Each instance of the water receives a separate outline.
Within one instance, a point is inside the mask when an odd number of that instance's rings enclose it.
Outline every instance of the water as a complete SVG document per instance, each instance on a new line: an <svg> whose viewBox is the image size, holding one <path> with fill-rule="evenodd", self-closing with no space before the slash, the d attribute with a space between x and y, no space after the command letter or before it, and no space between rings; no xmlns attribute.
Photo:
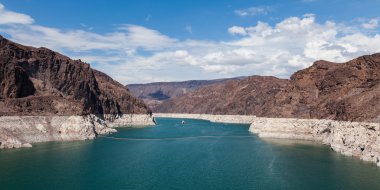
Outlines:
<svg viewBox="0 0 380 190"><path fill-rule="evenodd" d="M108 136L117 138L101 138L91 141L43 143L35 144L33 148L0 151L0 190L15 189L71 189L160 189L164 190L173 189L272 189L307 190L320 189L380 189L380 169L373 164L337 154L325 146L314 144L295 143L294 141L270 141L260 139L248 132L248 125L241 125L214 123L200 120L186 120L186 124L182 126L179 119L158 119L159 126L139 129L121 128L118 133Z"/></svg>

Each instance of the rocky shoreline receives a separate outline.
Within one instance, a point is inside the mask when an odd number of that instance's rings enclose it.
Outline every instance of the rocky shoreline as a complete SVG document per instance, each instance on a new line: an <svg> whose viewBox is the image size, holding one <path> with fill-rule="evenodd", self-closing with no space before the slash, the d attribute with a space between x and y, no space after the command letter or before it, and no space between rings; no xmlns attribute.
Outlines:
<svg viewBox="0 0 380 190"><path fill-rule="evenodd" d="M202 119L217 122L250 124L249 131L257 135L261 138L276 138L311 141L322 143L331 147L331 149L344 155L357 157L362 160L372 162L380 166L380 123L354 122L317 119L306 119L284 118L268 118L251 116L231 115L190 114L163 114L154 114L155 117L180 118Z"/></svg>
<svg viewBox="0 0 380 190"><path fill-rule="evenodd" d="M93 139L98 135L116 132L115 127L129 126L130 127L141 127L150 125L154 125L152 116L148 114L126 114L121 116L109 115L104 115L101 117L95 115L77 116L4 116L0 117L0 149L5 148L11 148L32 147L31 143L54 141L69 141Z"/></svg>
<svg viewBox="0 0 380 190"><path fill-rule="evenodd" d="M380 123L353 122L329 120L309 119L276 118L265 118L257 117L251 125L249 131L256 134L262 138L278 138L300 140L307 140L322 143L331 147L331 149L344 155L357 157L361 159L361 160L373 162L380 166Z"/></svg>

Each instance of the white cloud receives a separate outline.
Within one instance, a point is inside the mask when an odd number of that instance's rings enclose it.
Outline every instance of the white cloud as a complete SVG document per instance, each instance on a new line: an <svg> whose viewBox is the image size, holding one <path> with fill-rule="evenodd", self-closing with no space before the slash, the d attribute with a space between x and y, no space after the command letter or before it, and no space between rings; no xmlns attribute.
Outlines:
<svg viewBox="0 0 380 190"><path fill-rule="evenodd" d="M228 30L229 33L233 35L246 35L247 33L245 29L245 28L237 26L232 26L234 27L230 27Z"/></svg>
<svg viewBox="0 0 380 190"><path fill-rule="evenodd" d="M233 65L203 65L202 68L208 72L215 72L223 74L227 74L231 72L233 72L239 69L239 66Z"/></svg>
<svg viewBox="0 0 380 190"><path fill-rule="evenodd" d="M227 30L233 35L237 35L238 39L227 41L202 41L194 40L176 41L171 48L159 50L150 56L136 55L128 60L122 61L116 65L108 64L103 68L121 67L131 70L144 76L155 76L154 80L179 80L230 77L232 76L251 75L257 74L262 75L274 75L280 77L287 77L295 71L310 66L315 60L324 59L331 61L342 62L361 55L380 52L380 35L370 35L353 30L347 34L347 29L344 25L330 21L323 23L317 23L314 15L309 14L302 17L290 17L272 26L264 22L259 22L255 25L247 27L233 26ZM150 79L149 77L135 79L140 80ZM117 77L121 74L115 74Z"/></svg>
<svg viewBox="0 0 380 190"><path fill-rule="evenodd" d="M141 47L147 50L153 50L165 48L171 46L174 42L178 41L176 39L170 38L166 36L155 30L149 29L141 26L135 25L125 25L121 27L119 27L119 29L124 30L128 33L126 34L121 33L120 36L124 36L125 37L124 42L129 44L133 47Z"/></svg>
<svg viewBox="0 0 380 190"><path fill-rule="evenodd" d="M376 19L372 19L367 22L365 23L362 23L362 27L366 29L376 29L378 26L378 20Z"/></svg>
<svg viewBox="0 0 380 190"><path fill-rule="evenodd" d="M23 14L10 11L6 10L4 6L0 2L0 25L5 24L32 24L34 21L30 16Z"/></svg>
<svg viewBox="0 0 380 190"><path fill-rule="evenodd" d="M256 7L251 7L243 9L239 9L234 11L237 15L242 16L251 16L260 15L264 15L268 14L268 12L272 11L273 8L268 6L258 6Z"/></svg>
<svg viewBox="0 0 380 190"><path fill-rule="evenodd" d="M168 37L154 30L140 26L132 25L125 25L118 27L116 31L112 33L103 34L99 34L82 30L64 30L36 25L20 25L14 26L12 25L1 30L11 35L13 39L27 45L40 46L45 46L59 51L63 51L65 50L78 52L78 51L101 50L128 50L140 48L146 50L153 50L162 49L170 46L178 40Z"/></svg>
<svg viewBox="0 0 380 190"><path fill-rule="evenodd" d="M92 66L110 75L124 84L163 81L178 81L182 80L220 78L247 75L274 75L278 77L288 77L295 71L310 66L315 60L324 59L329 61L342 62L364 54L380 52L380 34L361 32L360 27L356 28L331 21L320 23L315 20L315 15L309 14L300 17L289 17L273 25L260 21L249 27L237 26L232 26L226 31L235 36L233 40L223 41L205 41L192 39L180 40L164 35L158 31L141 26L133 25L122 25L115 28L113 32L103 34L82 30L63 30L39 25L27 22L16 25L12 23L4 24L0 28L0 32L8 35L13 40L23 44L35 46L44 46L61 52L75 58L90 62Z"/></svg>
<svg viewBox="0 0 380 190"><path fill-rule="evenodd" d="M174 53L175 57L180 58L184 58L188 56L188 52L185 50L177 50L176 52L175 50L175 55Z"/></svg>

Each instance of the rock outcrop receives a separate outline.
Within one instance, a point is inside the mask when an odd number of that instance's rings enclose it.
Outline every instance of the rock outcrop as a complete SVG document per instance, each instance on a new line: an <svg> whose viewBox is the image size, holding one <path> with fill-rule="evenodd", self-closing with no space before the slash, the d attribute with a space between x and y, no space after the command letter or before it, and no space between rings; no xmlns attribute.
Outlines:
<svg viewBox="0 0 380 190"><path fill-rule="evenodd" d="M0 117L0 148L10 148L31 147L31 143L53 141L68 141L79 140L94 139L98 135L103 135L116 132L115 127L127 126L142 127L149 125L154 125L151 115L139 114L124 115L115 117L114 115L106 115L105 118L110 116L114 119L111 121L106 119L104 120L95 115L90 114L85 116L4 116Z"/></svg>
<svg viewBox="0 0 380 190"><path fill-rule="evenodd" d="M156 112L179 113L230 114L253 115L264 117L300 118L313 119L326 119L350 121L357 121L380 122L380 53L360 57L345 63L333 63L325 61L317 61L310 67L293 74L290 79L280 79L273 77L267 77L255 76L240 80L233 81L229 81L222 83L203 87L195 91L165 102L155 108Z"/></svg>
<svg viewBox="0 0 380 190"><path fill-rule="evenodd" d="M0 117L1 124L0 131L0 148L8 148L31 147L30 143L50 141L65 141L93 139L95 138L97 134L106 134L117 131L115 129L109 128L104 125L104 121L93 115L89 115L87 116L6 116Z"/></svg>
<svg viewBox="0 0 380 190"><path fill-rule="evenodd" d="M252 133L258 134L259 137L266 138L278 138L315 141L328 145L335 151L347 156L353 156L358 157L363 160L373 162L380 166L380 124L378 123L352 122L328 120L308 119L269 118L261 118L257 117L254 120L249 129Z"/></svg>

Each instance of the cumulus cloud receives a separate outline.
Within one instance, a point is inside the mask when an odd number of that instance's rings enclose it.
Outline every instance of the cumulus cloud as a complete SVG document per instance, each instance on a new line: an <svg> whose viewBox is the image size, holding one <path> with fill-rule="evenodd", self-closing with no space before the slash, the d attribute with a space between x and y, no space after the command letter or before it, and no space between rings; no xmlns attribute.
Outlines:
<svg viewBox="0 0 380 190"><path fill-rule="evenodd" d="M82 30L63 30L55 28L37 25L30 22L15 24L11 22L1 25L0 32L8 35L13 40L20 43L35 46L44 46L61 52L74 58L90 62L92 66L110 75L124 84L164 81L176 81L194 79L204 79L251 75L273 75L279 77L288 77L295 71L309 66L316 60L323 59L338 62L343 62L361 55L380 52L380 34L361 32L361 26L354 30L349 26L331 21L320 23L316 21L316 15L308 14L301 17L290 17L274 24L270 24L260 21L248 27L240 26L232 26L225 31L235 36L232 40L222 41L209 41L192 39L182 40L176 39L163 34L156 30L136 25L118 25L113 32L103 34ZM367 22L373 25L374 21ZM5 10L3 6L0 10Z"/></svg>
<svg viewBox="0 0 380 190"><path fill-rule="evenodd" d="M273 8L268 6L258 6L256 7L251 7L243 9L239 9L234 11L237 15L242 16L251 16L260 15L264 15L268 14L268 12L272 11Z"/></svg>
<svg viewBox="0 0 380 190"><path fill-rule="evenodd" d="M246 35L247 33L245 28L237 26L232 26L234 27L230 27L228 30L229 33L233 35Z"/></svg>
<svg viewBox="0 0 380 190"><path fill-rule="evenodd" d="M273 74L279 76L287 76L296 70L304 68L311 65L316 60L323 59L332 61L341 62L348 60L359 55L368 54L380 51L380 45L376 45L380 39L378 34L371 36L358 32L346 34L342 32L347 30L342 26L330 21L323 23L317 23L314 15L309 14L301 18L297 17L292 17L285 19L274 26L270 26L266 23L260 22L256 25L251 27L240 28L241 34L245 34L242 38L237 40L228 42L229 45L246 49L252 51L261 58L254 56L248 58L252 63L267 64L263 73Z"/></svg>
<svg viewBox="0 0 380 190"><path fill-rule="evenodd" d="M362 27L366 29L376 29L378 26L378 20L376 19L372 19L367 22L363 23L362 22Z"/></svg>
<svg viewBox="0 0 380 190"><path fill-rule="evenodd" d="M34 21L30 16L23 14L10 11L6 10L3 4L0 3L0 25L7 24L32 24Z"/></svg>

